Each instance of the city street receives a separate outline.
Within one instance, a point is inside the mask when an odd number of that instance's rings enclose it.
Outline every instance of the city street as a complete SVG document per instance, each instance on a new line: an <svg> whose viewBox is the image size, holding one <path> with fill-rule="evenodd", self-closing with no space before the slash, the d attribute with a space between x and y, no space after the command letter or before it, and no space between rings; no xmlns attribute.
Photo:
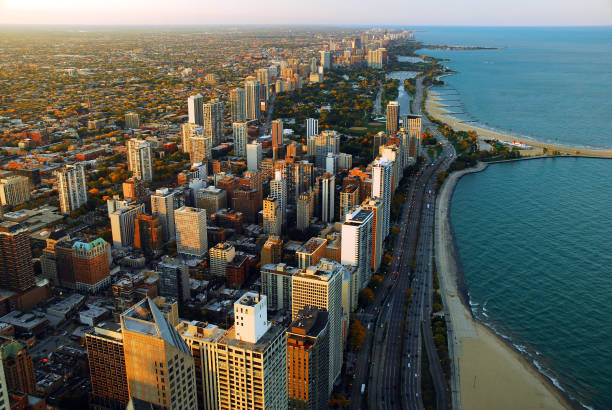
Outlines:
<svg viewBox="0 0 612 410"><path fill-rule="evenodd" d="M355 377L351 399L351 408L362 408L361 384L366 384L368 408L377 409L423 409L421 390L421 351L423 342L428 353L429 365L436 392L437 409L450 408L447 386L435 349L430 321L431 315L433 271L432 265L434 212L435 208L435 186L438 174L447 169L454 155L454 150L424 116L423 129L429 128L443 146L441 153L434 161L426 162L421 170L412 177L407 197L399 224L400 230L395 239L393 260L383 283L376 295L375 301L360 316L365 327L370 326L366 340L355 364ZM413 112L421 114L422 80L417 81L417 96L413 102ZM412 292L410 303L406 305L409 288Z"/></svg>

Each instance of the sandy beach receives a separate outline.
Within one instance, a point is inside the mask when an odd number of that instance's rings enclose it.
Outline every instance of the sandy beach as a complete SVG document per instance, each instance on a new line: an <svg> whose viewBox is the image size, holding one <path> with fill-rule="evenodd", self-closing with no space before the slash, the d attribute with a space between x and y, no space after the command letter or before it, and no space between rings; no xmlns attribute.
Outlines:
<svg viewBox="0 0 612 410"><path fill-rule="evenodd" d="M453 408L474 409L570 409L573 407L559 391L522 356L503 341L488 328L474 320L470 312L462 300L464 290L448 214L450 200L457 180L466 173L479 171L486 168L487 164L479 163L476 168L453 173L447 179L443 185L438 196L436 210L435 241L435 256L446 313L450 317L449 338L449 351L453 358L451 387L453 404Z"/></svg>
<svg viewBox="0 0 612 410"><path fill-rule="evenodd" d="M449 111L443 105L437 93L430 89L428 92L428 97L426 101L426 110L430 116L449 125L455 130L466 131L472 130L477 132L479 136L485 139L495 139L508 142L519 141L534 148L530 150L524 150L523 155L534 155L541 154L543 148L548 149L548 155L557 150L560 154L584 156L602 158L612 158L612 150L602 150L572 147L541 142L525 138L520 138L507 134L490 130L467 123L464 123L459 120L448 115Z"/></svg>

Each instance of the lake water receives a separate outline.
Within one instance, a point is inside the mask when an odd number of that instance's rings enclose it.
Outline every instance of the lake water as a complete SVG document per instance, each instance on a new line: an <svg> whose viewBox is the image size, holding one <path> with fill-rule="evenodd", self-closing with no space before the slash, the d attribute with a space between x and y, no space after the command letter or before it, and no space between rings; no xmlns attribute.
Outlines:
<svg viewBox="0 0 612 410"><path fill-rule="evenodd" d="M459 182L452 200L451 218L475 315L507 338L570 395L591 408L612 409L612 348L612 215L608 200L612 197L611 160L558 158L492 165L484 172L466 176ZM415 38L430 44L503 47L499 50L457 51L427 50L424 54L451 59L445 64L459 73L444 78L447 86L438 88L457 116L494 128L544 141L599 148L612 148L612 28L425 28Z"/></svg>
<svg viewBox="0 0 612 410"><path fill-rule="evenodd" d="M458 73L442 78L448 86L439 88L451 110L459 118L474 121L492 129L507 131L518 136L525 136L544 141L582 147L612 148L612 27L597 28L433 28L417 33L416 39L427 44L442 44L472 46L500 47L500 50L451 51L445 50L423 50L419 52L431 56L450 59L445 65Z"/></svg>

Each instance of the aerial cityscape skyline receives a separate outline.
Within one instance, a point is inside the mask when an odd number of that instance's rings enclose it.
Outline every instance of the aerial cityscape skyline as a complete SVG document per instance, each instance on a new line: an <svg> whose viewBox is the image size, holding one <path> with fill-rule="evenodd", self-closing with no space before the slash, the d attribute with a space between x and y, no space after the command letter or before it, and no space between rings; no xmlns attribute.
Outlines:
<svg viewBox="0 0 612 410"><path fill-rule="evenodd" d="M492 5L480 0L458 5L441 0L418 6L394 0L379 6L349 1L289 4L278 1L211 5L191 0L176 3L135 1L55 2L5 0L0 5L0 409L290 409L439 409L610 408L612 305L607 302L612 264L608 202L612 186L606 178L612 153L610 79L612 26L567 27L558 24L609 24L611 3L593 0L589 6L547 1ZM412 21L454 22L454 26L407 26ZM516 22L537 27L505 27Z"/></svg>

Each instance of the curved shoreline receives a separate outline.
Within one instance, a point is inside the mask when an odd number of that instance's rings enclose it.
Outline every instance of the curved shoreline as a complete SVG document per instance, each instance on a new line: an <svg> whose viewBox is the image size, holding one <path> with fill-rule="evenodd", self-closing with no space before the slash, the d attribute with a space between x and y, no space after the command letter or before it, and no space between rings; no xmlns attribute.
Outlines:
<svg viewBox="0 0 612 410"><path fill-rule="evenodd" d="M435 258L445 310L449 317L447 321L449 352L452 359L451 376L451 385L453 408L567 408L581 408L577 402L555 386L550 378L536 367L529 359L487 325L475 318L470 307L469 298L450 218L451 199L459 179L465 175L485 170L489 163L479 163L474 167L451 173L446 179L440 190L436 203L435 236Z"/></svg>
<svg viewBox="0 0 612 410"><path fill-rule="evenodd" d="M479 135L480 139L493 139L506 142L512 142L518 140L529 146L534 147L529 151L539 151L541 154L545 148L550 152L557 151L562 154L569 156L576 156L596 158L612 158L612 150L608 149L598 149L582 147L575 147L559 144L548 143L528 138L518 136L514 136L502 131L497 131L478 126L465 123L449 115L449 111L444 108L438 93L429 89L425 105L425 110L431 117L444 123L457 131L475 131Z"/></svg>

